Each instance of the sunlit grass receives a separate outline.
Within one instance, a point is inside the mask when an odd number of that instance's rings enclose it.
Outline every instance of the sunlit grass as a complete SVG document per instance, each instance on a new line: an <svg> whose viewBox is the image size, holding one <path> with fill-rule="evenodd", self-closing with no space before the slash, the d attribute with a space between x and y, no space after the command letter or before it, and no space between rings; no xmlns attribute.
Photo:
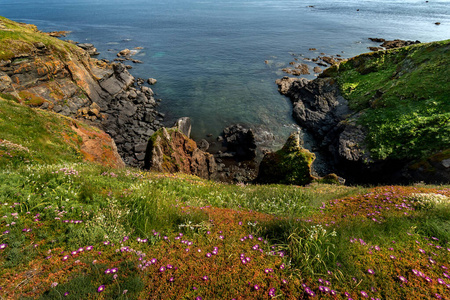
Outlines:
<svg viewBox="0 0 450 300"><path fill-rule="evenodd" d="M450 195L448 187L433 186L361 188L317 184L306 187L273 185L269 186L220 184L185 175L154 174L132 169L119 170L79 163L66 165L35 165L1 170L0 176L0 295L5 299L239 299L306 299L313 297L323 299L374 298L413 299L444 298L448 292L450 248L450 209L446 200Z"/></svg>

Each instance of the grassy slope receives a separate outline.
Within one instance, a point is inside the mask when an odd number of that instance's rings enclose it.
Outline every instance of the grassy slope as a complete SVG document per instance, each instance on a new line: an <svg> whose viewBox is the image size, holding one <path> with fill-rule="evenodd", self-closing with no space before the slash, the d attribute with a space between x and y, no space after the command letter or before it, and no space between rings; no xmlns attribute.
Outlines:
<svg viewBox="0 0 450 300"><path fill-rule="evenodd" d="M36 47L32 45L38 42L42 42L47 48L54 50L64 56L71 52L77 53L82 51L77 46L60 40L56 38L45 35L38 31L34 25L23 24L15 22L1 16L0 17L0 36L0 60L8 60L14 57L18 57L22 54L27 55Z"/></svg>
<svg viewBox="0 0 450 300"><path fill-rule="evenodd" d="M446 267L450 269L450 204L420 204L411 193L435 193L450 196L450 189L442 187L387 187L368 189L321 185L307 187L285 186L250 186L220 184L189 176L145 173L130 169L117 170L85 164L43 165L0 171L0 221L0 244L6 245L0 252L0 284L2 296L7 299L58 299L67 292L67 299L201 299L270 299L272 293L280 299L308 298L303 284L324 299L333 299L329 292L322 292L324 285L334 290L338 299L347 299L345 293L356 299L365 291L372 297L399 299L427 299L436 294L445 295L449 288L437 282L439 277L449 283ZM117 277L104 271L117 267ZM413 268L423 272L423 277L414 275ZM399 276L405 277L408 282L402 283Z"/></svg>
<svg viewBox="0 0 450 300"><path fill-rule="evenodd" d="M3 94L0 98L0 168L28 164L57 163L70 162L95 161L106 165L118 163L110 144L108 136L96 128L52 112L31 108L17 103L13 100L6 100ZM96 141L96 149L84 149L83 137L74 131L75 127L84 134L85 139Z"/></svg>
<svg viewBox="0 0 450 300"><path fill-rule="evenodd" d="M12 165L16 166L25 162L31 163L81 162L83 157L80 152L81 139L70 128L72 120L50 112L32 109L9 100L5 100L0 97L0 139L11 142L13 144L8 144L4 142L0 143L0 166Z"/></svg>
<svg viewBox="0 0 450 300"><path fill-rule="evenodd" d="M402 48L360 55L326 71L324 76L332 76L336 78L344 97L348 99L350 107L357 112L363 112L358 122L368 129L367 143L374 157L381 159L390 158L398 159L423 158L436 152L450 147L450 77L450 40L416 45Z"/></svg>
<svg viewBox="0 0 450 300"><path fill-rule="evenodd" d="M65 128L69 119L23 106L3 99L0 103L1 131L20 153L3 156L0 174L0 296L6 299L144 299L287 299L308 298L307 293L314 293L325 299L356 299L366 292L372 297L402 299L427 299L436 294L445 295L448 289L440 280L450 283L448 272L450 257L450 187L382 187L373 189L316 184L307 187L272 185L230 185L203 180L193 176L145 173L134 169L116 169L80 162L71 143L66 145L68 132ZM435 203L441 196L446 195L445 203ZM412 270L423 272L423 276L415 276ZM25 145L32 154L23 154ZM408 283L400 282L404 276Z"/></svg>

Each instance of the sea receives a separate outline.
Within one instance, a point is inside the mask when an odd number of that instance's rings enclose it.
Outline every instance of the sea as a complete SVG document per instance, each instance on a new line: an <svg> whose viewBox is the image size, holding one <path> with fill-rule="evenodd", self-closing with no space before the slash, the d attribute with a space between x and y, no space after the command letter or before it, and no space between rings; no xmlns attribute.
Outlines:
<svg viewBox="0 0 450 300"><path fill-rule="evenodd" d="M274 137L271 147L275 149L283 144L290 133L299 129L292 117L292 106L289 100L278 93L275 80L286 75L282 69L290 66L290 62L306 62L311 68L315 65L309 59L322 55L340 55L343 59L369 51L367 47L378 45L367 38L401 39L425 42L450 39L450 0L261 0L0 0L0 15L16 21L36 24L41 31L56 31L65 30L71 32L65 39L94 44L100 53L98 57L113 60L120 50L142 47L134 57L143 64L128 63L134 67L129 71L136 77L155 78L159 81L152 87L158 98L163 99L158 110L165 114L164 124L169 127L180 117L190 117L192 121L192 136L195 140L206 139L213 140L229 125L238 123L255 128ZM312 80L316 75L312 72L302 76Z"/></svg>

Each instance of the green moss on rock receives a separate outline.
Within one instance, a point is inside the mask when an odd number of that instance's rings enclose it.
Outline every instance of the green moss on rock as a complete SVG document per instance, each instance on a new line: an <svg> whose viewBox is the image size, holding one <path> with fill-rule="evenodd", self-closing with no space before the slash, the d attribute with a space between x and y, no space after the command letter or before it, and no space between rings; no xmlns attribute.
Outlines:
<svg viewBox="0 0 450 300"><path fill-rule="evenodd" d="M315 179L311 174L311 165L315 159L315 155L300 146L300 139L299 132L291 134L291 135L282 149L276 152L266 154L263 159L260 165L257 181L263 183L277 183L286 184L305 185L310 183Z"/></svg>
<svg viewBox="0 0 450 300"><path fill-rule="evenodd" d="M320 77L332 77L338 84L341 93L349 102L349 107L359 115L358 124L364 126L367 130L366 145L375 159L397 159L405 160L425 158L439 151L450 147L450 97L450 40L420 44L395 49L364 54L353 58L332 67L324 72Z"/></svg>

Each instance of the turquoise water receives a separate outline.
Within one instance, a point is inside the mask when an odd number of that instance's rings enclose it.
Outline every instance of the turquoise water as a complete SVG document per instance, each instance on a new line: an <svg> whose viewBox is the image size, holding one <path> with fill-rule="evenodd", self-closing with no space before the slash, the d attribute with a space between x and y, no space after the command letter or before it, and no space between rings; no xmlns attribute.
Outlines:
<svg viewBox="0 0 450 300"><path fill-rule="evenodd" d="M238 122L260 127L273 133L277 138L274 146L278 147L295 128L291 113L291 103L284 97L279 95L274 80L283 76L281 68L286 67L294 58L313 57L322 53L347 57L368 51L367 47L376 45L368 41L368 37L376 37L418 40L425 42L450 38L450 1L444 1L371 1L349 0L345 1L321 0L294 1L290 0L260 0L256 1L240 0L157 0L143 1L91 0L87 1L19 0L10 1L0 0L0 14L13 20L36 24L42 31L67 30L73 31L67 38L81 42L93 42L101 53L100 58L114 59L117 52L125 48L144 47L134 58L141 60L144 64L133 64L132 74L137 77L158 79L158 83L153 88L159 98L163 99L160 110L166 114L166 122L170 125L177 117L188 116L193 119L193 137L200 140L210 133L216 136L228 125ZM310 52L308 48L317 48L317 52ZM439 27L434 22L442 22Z"/></svg>

